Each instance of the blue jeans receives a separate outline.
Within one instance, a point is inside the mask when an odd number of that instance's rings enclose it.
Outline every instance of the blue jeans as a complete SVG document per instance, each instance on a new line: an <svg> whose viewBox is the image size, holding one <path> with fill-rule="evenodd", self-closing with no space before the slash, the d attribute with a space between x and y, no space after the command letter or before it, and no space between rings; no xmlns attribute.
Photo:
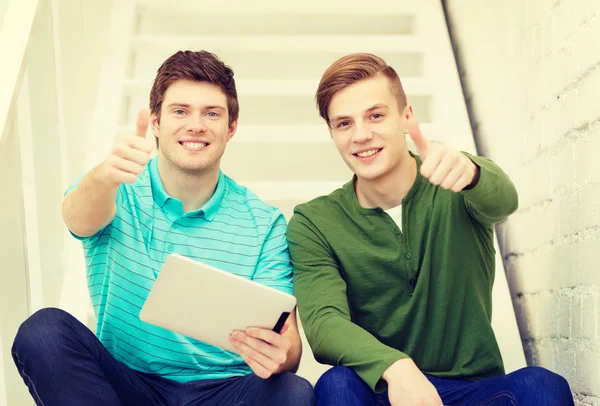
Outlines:
<svg viewBox="0 0 600 406"><path fill-rule="evenodd" d="M37 405L51 406L56 405L65 406L78 405L95 406L130 405L134 406L147 405L228 405L249 406L280 405L307 406L315 404L313 388L308 381L292 373L282 373L265 380L252 374L241 377L197 381L183 384L154 375L136 371L115 360L92 332L72 316L60 309L44 309L35 313L21 325L12 348L12 355L19 372Z"/></svg>
<svg viewBox="0 0 600 406"><path fill-rule="evenodd" d="M574 404L571 392L567 382L564 378L541 367L527 367L512 373L475 382L463 379L455 379L437 378L429 375L425 375L438 391L444 405L487 406L498 406L502 405L513 406L521 405L532 406L569 406ZM327 371L320 379L314 388L318 406L390 406L387 392L376 394L350 369L339 365Z"/></svg>

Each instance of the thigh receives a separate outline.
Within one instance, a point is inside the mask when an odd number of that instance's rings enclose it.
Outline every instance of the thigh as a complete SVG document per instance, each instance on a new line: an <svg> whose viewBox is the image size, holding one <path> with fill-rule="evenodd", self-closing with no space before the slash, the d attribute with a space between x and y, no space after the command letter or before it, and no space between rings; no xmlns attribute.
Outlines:
<svg viewBox="0 0 600 406"><path fill-rule="evenodd" d="M14 361L25 383L38 404L51 405L116 405L163 404L154 386L160 379L142 374L117 361L90 330L71 315L59 309L44 309L35 313L22 324L16 336L12 351Z"/></svg>
<svg viewBox="0 0 600 406"><path fill-rule="evenodd" d="M549 406L568 406L573 405L573 398L568 383L561 377L543 368L535 367L527 367L505 375L489 378L474 382L470 381L428 377L438 391L445 405L492 406L542 405Z"/></svg>
<svg viewBox="0 0 600 406"><path fill-rule="evenodd" d="M223 405L238 406L277 406L281 405L292 406L311 406L315 405L313 388L308 381L292 373L280 373L268 379L262 379L254 374L238 377L214 380L200 381L185 384L181 398L181 405L190 406L194 405L219 406Z"/></svg>
<svg viewBox="0 0 600 406"><path fill-rule="evenodd" d="M335 366L324 373L317 382L315 389L315 393L317 406L373 406L386 405L387 399L387 393L377 394L351 369L343 366Z"/></svg>

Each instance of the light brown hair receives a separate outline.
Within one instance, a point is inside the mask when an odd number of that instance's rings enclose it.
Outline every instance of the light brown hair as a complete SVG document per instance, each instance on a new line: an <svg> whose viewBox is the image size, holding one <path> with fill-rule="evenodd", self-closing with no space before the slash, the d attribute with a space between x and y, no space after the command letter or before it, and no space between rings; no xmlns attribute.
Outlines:
<svg viewBox="0 0 600 406"><path fill-rule="evenodd" d="M390 89L395 95L397 99L399 109L402 110L407 104L407 99L399 77L395 70L390 66L381 58L372 54L364 53L355 53L343 57L334 62L324 73L319 84L316 94L316 103L321 117L330 125L330 119L328 113L328 107L334 95L343 89L357 82L371 78L381 74L388 78Z"/></svg>

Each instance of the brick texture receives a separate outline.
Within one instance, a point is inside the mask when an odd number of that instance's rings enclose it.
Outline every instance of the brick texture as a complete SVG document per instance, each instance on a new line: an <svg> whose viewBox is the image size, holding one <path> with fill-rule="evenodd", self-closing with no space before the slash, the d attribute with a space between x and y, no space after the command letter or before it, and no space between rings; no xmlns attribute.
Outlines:
<svg viewBox="0 0 600 406"><path fill-rule="evenodd" d="M512 0L485 2L474 0L446 0L445 4L479 151L499 163L515 181L520 195L520 210L497 228L523 344L529 364L543 366L564 376L569 382L578 405L600 405L600 338L599 334L600 266L600 0Z"/></svg>

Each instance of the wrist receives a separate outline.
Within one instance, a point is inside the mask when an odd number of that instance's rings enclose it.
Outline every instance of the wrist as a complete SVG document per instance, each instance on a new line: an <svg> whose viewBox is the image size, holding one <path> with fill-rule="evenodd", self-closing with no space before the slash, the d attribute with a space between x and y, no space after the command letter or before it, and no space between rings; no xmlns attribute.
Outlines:
<svg viewBox="0 0 600 406"><path fill-rule="evenodd" d="M416 368L416 364L414 362L411 358L404 358L397 361L392 364L386 369L382 375L382 379L389 383L395 377L406 374L410 369Z"/></svg>
<svg viewBox="0 0 600 406"><path fill-rule="evenodd" d="M92 179L97 185L110 189L110 191L116 190L120 185L120 183L116 183L110 180L108 176L109 165L104 160L92 170L90 174Z"/></svg>
<svg viewBox="0 0 600 406"><path fill-rule="evenodd" d="M470 183L463 189L468 190L474 188L478 183L480 176L480 167L471 160L471 159L467 158L472 166L473 176Z"/></svg>

